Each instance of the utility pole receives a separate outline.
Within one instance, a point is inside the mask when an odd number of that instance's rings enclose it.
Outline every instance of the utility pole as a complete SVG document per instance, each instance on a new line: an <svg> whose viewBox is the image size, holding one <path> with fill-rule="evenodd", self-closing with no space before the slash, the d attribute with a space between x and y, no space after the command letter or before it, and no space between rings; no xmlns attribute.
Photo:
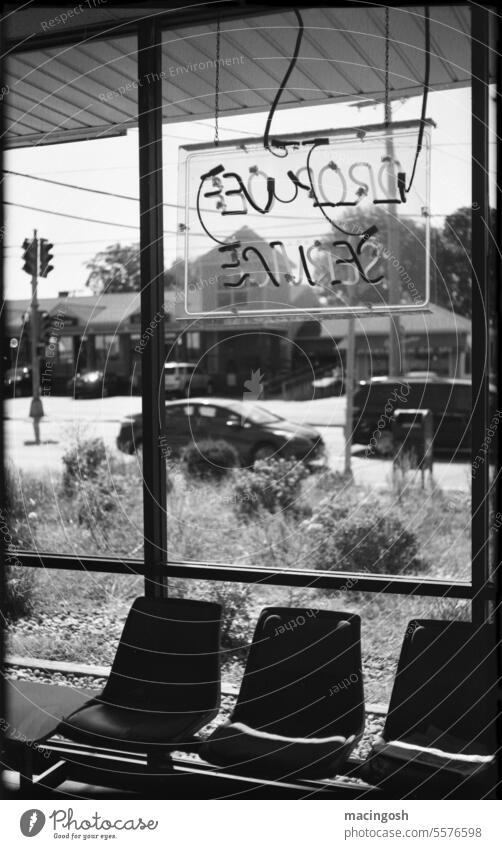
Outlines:
<svg viewBox="0 0 502 849"><path fill-rule="evenodd" d="M397 268L393 264L394 259L399 260L400 248L399 232L395 220L397 205L388 203L386 207L388 212L387 223L387 244L389 255L387 274L389 304L399 303L400 297L400 283ZM404 348L402 343L403 335L402 325L399 314L389 315L389 376L401 376L404 370ZM387 172L387 189L388 197L392 197L396 190L393 163L395 156L394 144L391 130L392 116L392 102L388 99L384 105L385 121L388 125L388 134L386 138L386 156L389 160L389 168ZM377 101L369 101L361 104L356 104L357 109L376 105Z"/></svg>
<svg viewBox="0 0 502 849"><path fill-rule="evenodd" d="M348 319L348 327L346 357L345 391L346 399L345 435L345 450L344 475L352 477L351 458L353 419L353 403L355 378L355 317L351 314ZM349 304L353 307L353 296L349 296Z"/></svg>
<svg viewBox="0 0 502 849"><path fill-rule="evenodd" d="M400 280L394 260L400 265L400 244L399 231L396 225L397 205L393 204L387 204L387 239L389 255L387 270L388 291L390 304L397 304L400 300ZM401 376L404 370L404 352L402 328L399 314L395 313L389 316L389 376L394 377ZM386 140L386 155L388 159L387 182L387 194L390 199L396 191L395 180L395 169L394 165L395 153L393 138L391 129L392 111L390 101L387 105L387 114L389 125Z"/></svg>

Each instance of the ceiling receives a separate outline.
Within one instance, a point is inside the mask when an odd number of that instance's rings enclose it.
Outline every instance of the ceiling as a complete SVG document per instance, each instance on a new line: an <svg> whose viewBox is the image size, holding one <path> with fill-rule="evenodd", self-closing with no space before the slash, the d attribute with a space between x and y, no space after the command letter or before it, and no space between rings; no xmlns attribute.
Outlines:
<svg viewBox="0 0 502 849"><path fill-rule="evenodd" d="M10 35L18 44L6 61L8 91L5 99L5 146L18 147L119 134L136 125L138 81L136 35L118 35L115 22L138 11L130 7L126 10L110 9L108 18L101 18L107 37L100 39L79 33L78 43L19 50L24 34L15 13L11 17ZM354 100L383 99L385 51L384 11L381 7L308 9L303 12L305 30L299 58L280 103L280 108ZM295 14L291 12L221 21L220 109L226 116L268 111L288 66L298 30ZM215 60L215 24L199 24L193 27L171 28L163 30L163 121L173 122L211 117L214 112ZM470 84L470 13L466 6L431 6L431 90L464 86ZM424 79L424 31L423 6L391 9L389 64L391 98L421 93ZM38 15L30 30L55 31L61 24L49 25L64 10L41 8L29 12ZM90 9L79 16L93 15L84 22L95 25L104 12Z"/></svg>

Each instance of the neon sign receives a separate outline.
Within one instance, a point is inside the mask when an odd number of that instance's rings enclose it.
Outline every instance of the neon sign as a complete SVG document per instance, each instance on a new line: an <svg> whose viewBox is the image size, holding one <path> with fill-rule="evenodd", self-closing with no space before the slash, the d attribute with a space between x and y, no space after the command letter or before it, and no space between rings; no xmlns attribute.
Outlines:
<svg viewBox="0 0 502 849"><path fill-rule="evenodd" d="M410 179L417 139L417 122L404 122L388 128L378 126L300 136L291 141L282 156L272 156L259 140L241 140L214 146L193 145L181 148L180 189L179 254L185 259L180 268L177 318L283 315L287 317L304 316L306 312L323 315L425 310L429 297L429 128L425 130L423 150ZM213 280L211 286L198 287L197 280Z"/></svg>

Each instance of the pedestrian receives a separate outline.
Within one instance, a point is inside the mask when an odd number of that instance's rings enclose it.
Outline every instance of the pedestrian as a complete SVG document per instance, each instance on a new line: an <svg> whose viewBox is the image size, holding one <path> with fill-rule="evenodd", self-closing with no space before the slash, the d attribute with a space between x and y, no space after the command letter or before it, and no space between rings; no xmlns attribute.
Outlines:
<svg viewBox="0 0 502 849"><path fill-rule="evenodd" d="M33 421L33 425L35 438L35 444L40 445L40 420L44 415L43 406L40 398L41 397L37 396L32 399L30 407L30 412L29 414Z"/></svg>

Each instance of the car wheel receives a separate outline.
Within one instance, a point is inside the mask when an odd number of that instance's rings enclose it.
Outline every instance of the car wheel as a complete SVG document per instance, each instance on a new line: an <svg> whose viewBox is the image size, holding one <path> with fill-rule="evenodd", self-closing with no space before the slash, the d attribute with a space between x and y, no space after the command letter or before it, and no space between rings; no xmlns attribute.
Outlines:
<svg viewBox="0 0 502 849"><path fill-rule="evenodd" d="M254 449L252 456L252 460L253 464L257 461L265 460L270 458L277 453L277 449L273 444L269 443L262 443Z"/></svg>
<svg viewBox="0 0 502 849"><path fill-rule="evenodd" d="M378 455L384 457L389 457L393 455L394 449L394 444L392 432L389 430L382 430L379 437L376 441L375 450Z"/></svg>

